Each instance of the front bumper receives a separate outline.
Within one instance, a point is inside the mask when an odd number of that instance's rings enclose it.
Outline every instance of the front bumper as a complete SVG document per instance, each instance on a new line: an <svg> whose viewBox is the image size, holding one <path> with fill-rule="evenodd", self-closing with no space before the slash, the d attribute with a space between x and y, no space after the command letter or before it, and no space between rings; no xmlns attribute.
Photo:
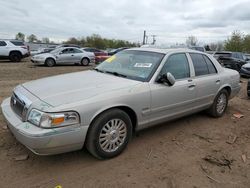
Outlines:
<svg viewBox="0 0 250 188"><path fill-rule="evenodd" d="M88 127L89 126L83 126L77 125L73 127L71 126L59 128L51 129L44 129L36 126L28 122L22 122L16 114L12 111L10 104L10 98L6 98L1 105L3 114L8 124L9 129L14 135L18 141L24 145L33 152L39 155L50 155L68 152L81 149L83 147Z"/></svg>
<svg viewBox="0 0 250 188"><path fill-rule="evenodd" d="M250 71L247 70L242 67L240 70L240 74L241 76L250 77Z"/></svg>
<svg viewBox="0 0 250 188"><path fill-rule="evenodd" d="M37 59L31 58L32 63L39 65L43 65L45 63L44 60Z"/></svg>

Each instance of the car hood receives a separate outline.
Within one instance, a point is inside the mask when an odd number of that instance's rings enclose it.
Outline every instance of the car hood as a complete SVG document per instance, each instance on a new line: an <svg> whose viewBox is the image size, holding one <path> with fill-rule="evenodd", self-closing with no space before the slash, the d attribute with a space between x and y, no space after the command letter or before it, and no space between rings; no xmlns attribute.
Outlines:
<svg viewBox="0 0 250 188"><path fill-rule="evenodd" d="M94 71L85 71L81 72L60 75L41 79L25 83L23 85L26 89L41 100L54 107L66 104L72 103L89 99L98 95L107 94L107 92L113 93L111 92L115 92L113 91L130 87L129 88L141 83L141 82L115 76Z"/></svg>
<svg viewBox="0 0 250 188"><path fill-rule="evenodd" d="M40 58L53 57L54 57L54 55L50 53L42 53L32 56L35 58L39 57Z"/></svg>

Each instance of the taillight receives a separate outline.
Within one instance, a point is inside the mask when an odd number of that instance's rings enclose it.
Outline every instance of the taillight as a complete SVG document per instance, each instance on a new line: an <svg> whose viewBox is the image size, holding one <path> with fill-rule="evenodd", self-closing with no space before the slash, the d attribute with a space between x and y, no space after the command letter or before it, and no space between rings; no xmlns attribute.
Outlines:
<svg viewBox="0 0 250 188"><path fill-rule="evenodd" d="M21 48L26 49L28 49L27 46L21 46Z"/></svg>

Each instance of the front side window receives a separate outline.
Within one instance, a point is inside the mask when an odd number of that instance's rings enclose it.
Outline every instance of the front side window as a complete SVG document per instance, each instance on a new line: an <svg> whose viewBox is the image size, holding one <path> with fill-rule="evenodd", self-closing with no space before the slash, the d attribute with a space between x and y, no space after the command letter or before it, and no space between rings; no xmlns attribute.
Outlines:
<svg viewBox="0 0 250 188"><path fill-rule="evenodd" d="M209 72L207 64L202 54L190 53L190 54L193 64L195 72L196 77L197 76L200 76L209 74Z"/></svg>
<svg viewBox="0 0 250 188"><path fill-rule="evenodd" d="M160 75L165 74L169 72L176 78L174 79L180 79L189 78L190 76L190 70L188 61L186 55L183 53L178 53L180 54L175 54L170 56L167 60L161 71Z"/></svg>
<svg viewBox="0 0 250 188"><path fill-rule="evenodd" d="M155 52L151 52L135 50L129 50L127 51L123 51L117 54L112 56L108 59L95 68L97 71L109 74L113 74L115 76L121 76L130 79L141 81L149 81L165 55L165 54Z"/></svg>

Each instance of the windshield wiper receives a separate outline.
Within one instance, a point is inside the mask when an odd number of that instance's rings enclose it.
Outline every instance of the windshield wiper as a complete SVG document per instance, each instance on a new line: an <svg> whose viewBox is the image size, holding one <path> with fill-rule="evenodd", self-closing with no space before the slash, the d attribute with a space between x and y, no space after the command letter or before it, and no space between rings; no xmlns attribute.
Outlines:
<svg viewBox="0 0 250 188"><path fill-rule="evenodd" d="M126 78L127 76L123 74L113 71L114 72L110 71L105 71L105 73L111 74L117 76Z"/></svg>
<svg viewBox="0 0 250 188"><path fill-rule="evenodd" d="M97 68L92 69L98 72L104 73L105 72Z"/></svg>

